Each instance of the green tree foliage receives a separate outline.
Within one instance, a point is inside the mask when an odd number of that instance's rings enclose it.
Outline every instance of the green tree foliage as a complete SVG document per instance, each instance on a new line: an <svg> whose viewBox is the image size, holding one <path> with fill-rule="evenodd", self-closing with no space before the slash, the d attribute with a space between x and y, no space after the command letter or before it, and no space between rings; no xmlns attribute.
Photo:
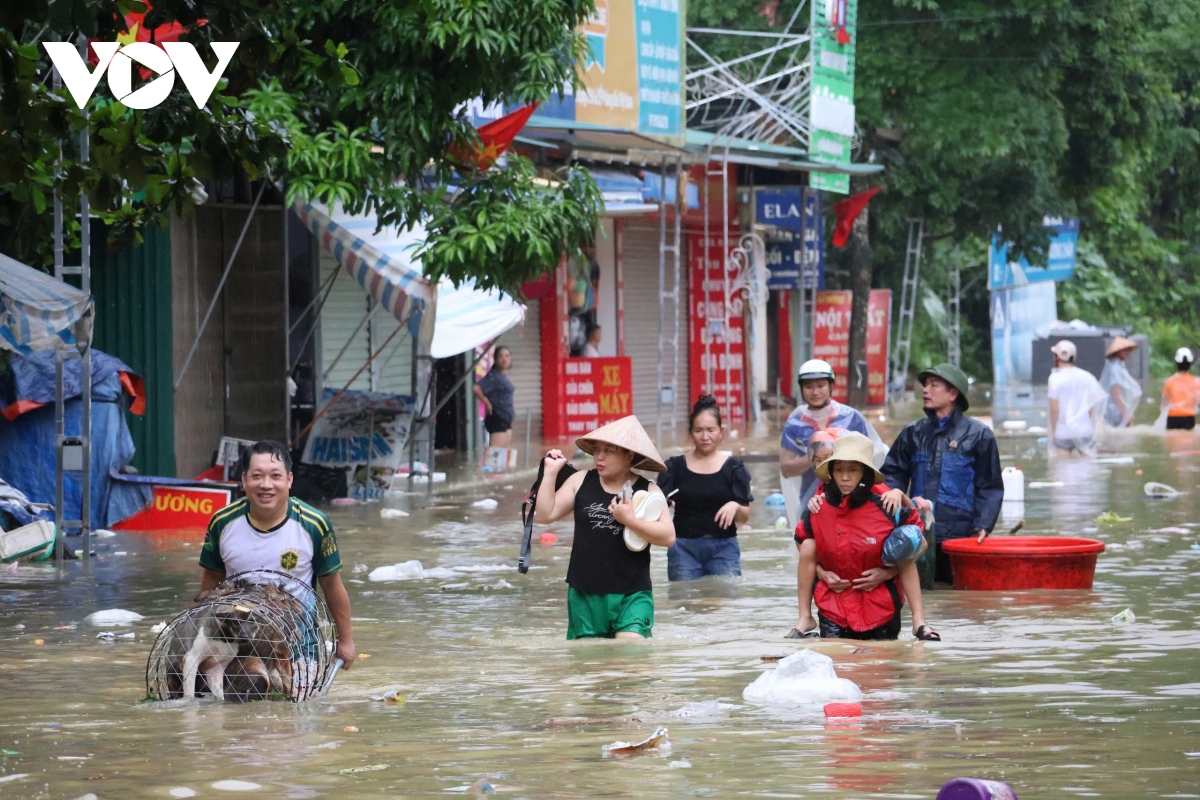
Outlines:
<svg viewBox="0 0 1200 800"><path fill-rule="evenodd" d="M1197 5L1186 0L1117 0L1082 5L1065 0L937 3L926 0L861 0L859 8L857 106L864 151L886 165L884 193L873 203L881 281L898 287L906 216L924 216L931 246L922 277L936 287L944 282L946 269L957 262L967 282L984 267L986 238L998 224L1032 263L1043 262L1046 242L1039 225L1043 214L1080 216L1082 229L1078 277L1059 286L1060 316L1096 323L1132 323L1150 332L1158 353L1182 339L1200 340L1200 258L1193 254L1200 232L1196 210L1200 191L1196 87L1200 20ZM986 287L980 278L964 298L964 330L988 330ZM964 359L987 373L988 339L981 335L973 357L964 339ZM913 349L937 350L937 331L918 325L922 338Z"/></svg>
<svg viewBox="0 0 1200 800"><path fill-rule="evenodd" d="M862 140L856 160L883 163L886 172L854 184L854 192L882 182L885 190L872 201L870 221L877 284L899 290L909 217L924 217L926 238L921 278L930 302L918 304L912 359L914 367L946 358L945 321L939 314L952 267L962 269L962 342L964 366L981 380L990 375L989 295L984 274L988 239L997 226L1033 264L1044 263L1047 240L1041 225L1044 215L1079 216L1082 225L1078 277L1059 286L1060 316L1096 323L1131 323L1150 333L1158 366L1163 352L1185 342L1200 342L1200 115L1197 110L1200 69L1200 7L1192 0L956 0L859 0L856 48L856 112ZM768 31L785 24L799 4L794 0L691 0L689 25ZM696 37L713 52L730 59L762 45L763 39ZM844 254L830 252L832 266L843 266Z"/></svg>
<svg viewBox="0 0 1200 800"><path fill-rule="evenodd" d="M511 289L553 265L566 250L590 241L601 201L585 170L543 176L525 159L509 154L506 170L478 171L459 167L451 154L478 144L466 104L473 100L514 104L545 100L555 88L576 81L576 65L585 45L576 28L594 10L592 0L383 0L371 3L346 0L157 0L146 19L147 28L178 20L211 69L210 41L241 42L223 84L201 110L179 89L157 108L134 112L115 102L102 82L84 118L65 91L50 86L50 63L38 43L54 37L73 41L79 34L112 41L124 27L123 14L145 8L136 0L11 0L0 5L0 186L0 250L42 266L50 260L50 201L56 189L68 196L83 188L117 243L132 241L140 226L203 200L202 181L228 179L240 173L284 181L289 201L299 197L377 214L382 224L408 225L424 218L431 235L422 255L426 273ZM85 123L91 131L92 159L81 163L73 143Z"/></svg>

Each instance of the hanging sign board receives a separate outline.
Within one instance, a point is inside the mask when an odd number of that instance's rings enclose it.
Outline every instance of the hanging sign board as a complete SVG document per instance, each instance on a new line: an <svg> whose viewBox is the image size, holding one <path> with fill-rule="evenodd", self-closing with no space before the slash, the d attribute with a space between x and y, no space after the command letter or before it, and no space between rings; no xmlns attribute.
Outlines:
<svg viewBox="0 0 1200 800"><path fill-rule="evenodd" d="M710 234L706 245L704 234L692 233L688 240L689 352L690 399L694 399L702 393L712 394L731 428L741 429L745 422L744 319L744 304L741 290L731 291L732 297L726 298L726 287L737 279L738 266L724 255L722 234Z"/></svg>
<svg viewBox="0 0 1200 800"><path fill-rule="evenodd" d="M833 398L839 402L847 402L849 369L849 337L852 306L852 291L823 291L816 294L813 357L829 362L835 373ZM868 404L881 406L887 402L886 385L888 372L891 290L871 290L868 309L867 354Z"/></svg>
<svg viewBox="0 0 1200 800"><path fill-rule="evenodd" d="M315 424L310 433L301 459L304 463L344 470L347 474L347 483L353 496L379 498L387 492L406 455L405 450L413 418L414 400L411 396L353 391L345 391ZM337 395L334 389L325 389L318 407L323 408Z"/></svg>

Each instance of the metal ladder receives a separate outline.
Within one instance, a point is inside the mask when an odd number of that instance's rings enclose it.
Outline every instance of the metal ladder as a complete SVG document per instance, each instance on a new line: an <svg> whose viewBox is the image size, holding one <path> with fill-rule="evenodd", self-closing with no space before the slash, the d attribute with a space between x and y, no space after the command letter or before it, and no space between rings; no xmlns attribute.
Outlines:
<svg viewBox="0 0 1200 800"><path fill-rule="evenodd" d="M961 302L961 274L959 266L955 266L951 272L947 306L947 320L948 324L947 337L947 343L948 361L955 366L961 366L960 312Z"/></svg>
<svg viewBox="0 0 1200 800"><path fill-rule="evenodd" d="M78 530L82 540L82 560L85 568L90 564L91 458L91 432L92 354L90 346L83 352L70 348L55 349L55 396L56 510L55 563L61 568L65 555L65 535L68 530ZM81 291L91 294L89 197L81 191L79 203L80 237L80 264L64 265L64 228L62 199L56 191L53 212L54 260L54 277L61 281L67 275L79 276ZM64 370L65 362L78 357L81 362L81 434L66 435ZM81 477L80 520L65 520L64 506L67 472L78 471ZM79 161L85 164L89 157L89 137L86 125L79 138ZM82 58L87 58L87 40L81 36L79 47ZM57 70L53 70L53 85L56 90L61 88L61 79ZM88 113L86 107L83 112L86 119Z"/></svg>
<svg viewBox="0 0 1200 800"><path fill-rule="evenodd" d="M909 227L905 255L905 264L901 290L901 300L897 323L896 344L894 349L892 362L896 382L906 380L910 362L912 334L917 292L923 236L923 218L908 218Z"/></svg>
<svg viewBox="0 0 1200 800"><path fill-rule="evenodd" d="M681 211L678 196L686 191L681 183L682 157L675 158L675 198L667 199L667 174L668 158L664 155L661 162L659 213L660 230L659 255L659 313L658 372L659 398L655 441L658 447L664 447L663 431L669 429L674 444L679 415L675 413L676 394L679 390L681 282ZM668 244L667 207L674 207L672 244ZM670 287L667 281L668 272L667 267L668 255L672 261ZM669 380L667 354L670 349ZM668 305L671 320L668 333Z"/></svg>

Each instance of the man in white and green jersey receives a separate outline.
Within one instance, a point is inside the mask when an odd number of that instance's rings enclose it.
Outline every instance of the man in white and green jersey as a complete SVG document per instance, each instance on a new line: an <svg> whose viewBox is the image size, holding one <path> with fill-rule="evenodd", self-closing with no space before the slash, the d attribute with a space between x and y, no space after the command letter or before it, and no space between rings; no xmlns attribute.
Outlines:
<svg viewBox="0 0 1200 800"><path fill-rule="evenodd" d="M350 667L356 655L352 632L350 601L340 576L342 566L332 525L324 513L289 495L293 478L290 452L280 442L261 441L251 447L241 481L246 497L218 511L211 519L200 555L201 591L211 590L227 576L253 570L272 570L287 573L308 586L319 582L336 627L337 641L335 656L344 660L344 668Z"/></svg>

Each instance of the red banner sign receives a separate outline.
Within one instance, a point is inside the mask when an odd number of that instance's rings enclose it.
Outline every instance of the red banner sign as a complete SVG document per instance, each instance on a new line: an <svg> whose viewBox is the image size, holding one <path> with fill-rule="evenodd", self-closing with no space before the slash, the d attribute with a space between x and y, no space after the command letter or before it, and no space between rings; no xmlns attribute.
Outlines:
<svg viewBox="0 0 1200 800"><path fill-rule="evenodd" d="M737 278L738 267L723 256L724 235L712 234L706 243L703 234L691 233L689 237L688 257L689 275L689 364L690 386L689 407L701 393L712 394L731 428L740 429L744 427L746 406L745 397L743 294L740 290L731 290L731 298L726 299L726 290Z"/></svg>
<svg viewBox="0 0 1200 800"><path fill-rule="evenodd" d="M207 488L176 486L154 486L154 497L151 505L133 516L113 526L113 529L135 531L202 531L206 529L213 514L230 503L232 493L229 488Z"/></svg>
<svg viewBox="0 0 1200 800"><path fill-rule="evenodd" d="M849 291L824 291L816 293L814 357L829 362L835 373L834 400L845 402L848 394L849 358L849 333L853 294ZM888 373L891 290L871 290L869 300L867 341L868 401L869 405L883 405L887 402L886 387Z"/></svg>
<svg viewBox="0 0 1200 800"><path fill-rule="evenodd" d="M599 358L566 358L563 362L563 396L565 401L563 435L570 438L581 436L604 424L632 414L632 374L630 357L617 357Z"/></svg>

